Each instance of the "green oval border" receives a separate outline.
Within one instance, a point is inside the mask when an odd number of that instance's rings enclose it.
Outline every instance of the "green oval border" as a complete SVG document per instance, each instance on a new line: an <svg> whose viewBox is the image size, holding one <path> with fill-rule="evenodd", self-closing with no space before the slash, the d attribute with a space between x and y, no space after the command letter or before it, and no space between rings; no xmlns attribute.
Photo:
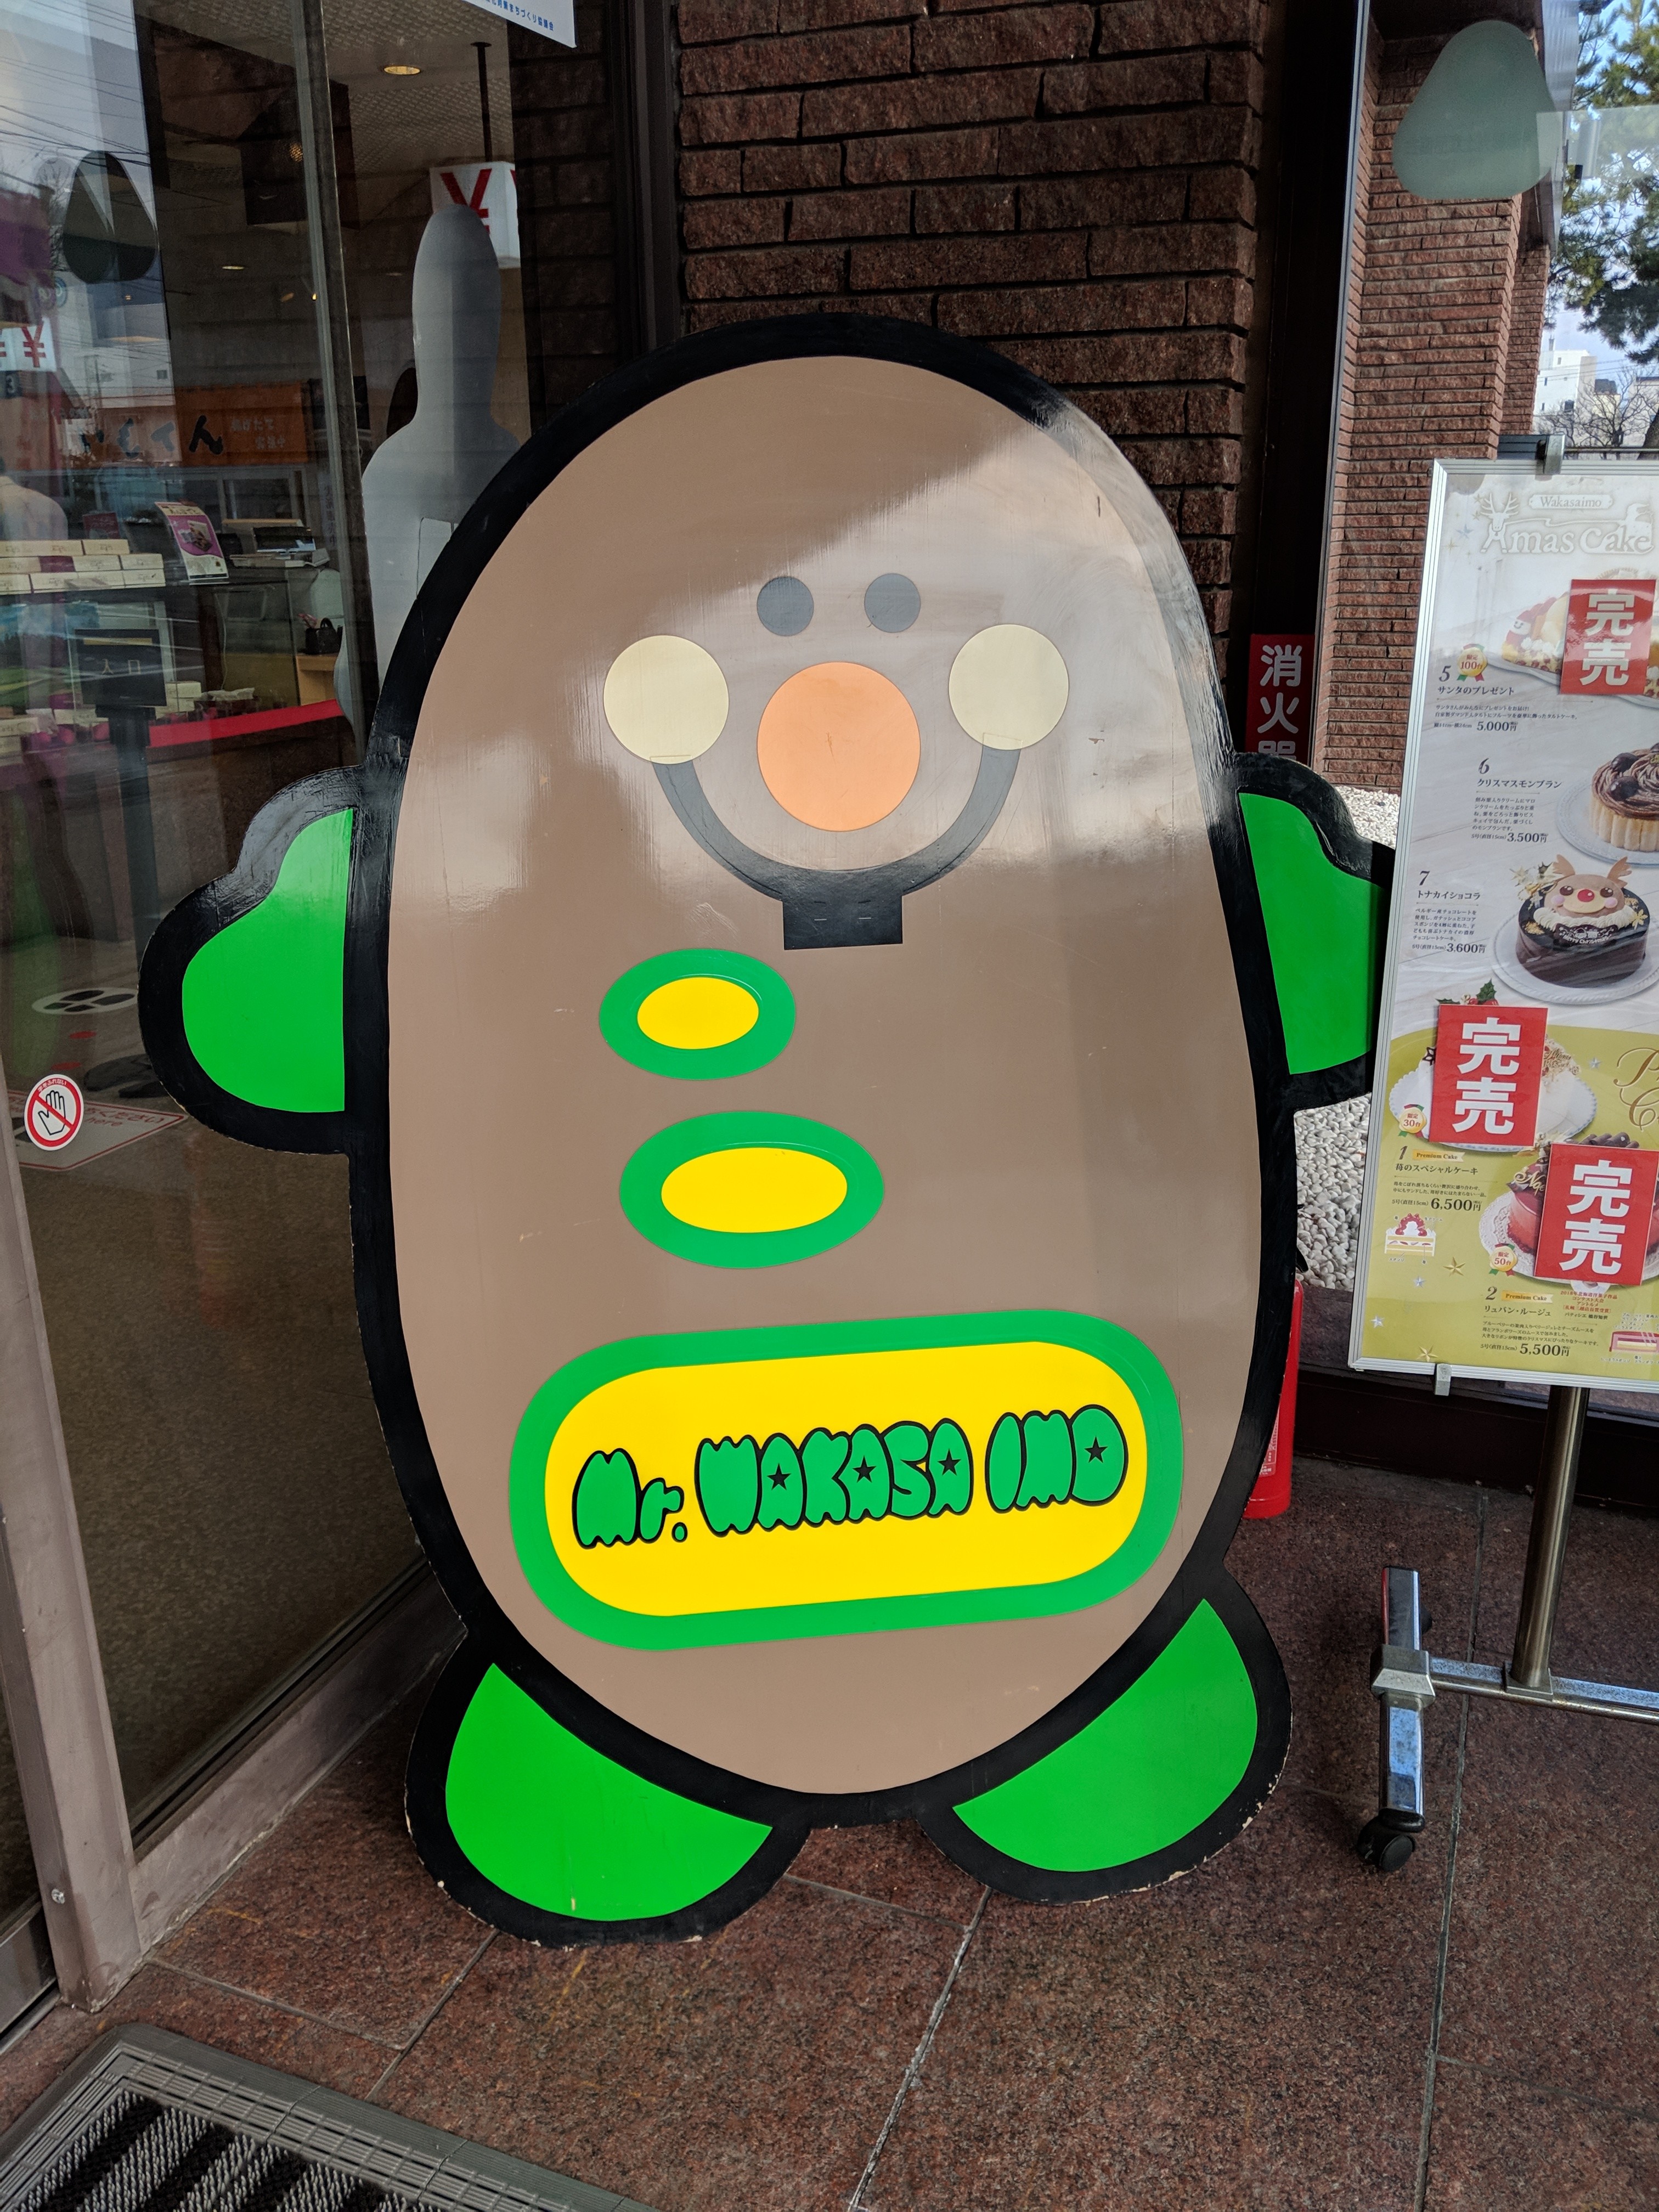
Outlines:
<svg viewBox="0 0 1659 2212"><path fill-rule="evenodd" d="M1178 1401L1167 1373L1149 1347L1121 1327L1093 1315L1038 1309L642 1336L613 1342L580 1355L556 1372L532 1396L516 1431L510 1462L510 1518L517 1554L535 1595L555 1615L588 1637L630 1649L665 1650L1057 1614L1095 1605L1127 1588L1156 1563L1174 1526L1183 1486L1183 1437ZM810 1355L1000 1344L1026 1340L1065 1345L1102 1358L1127 1382L1142 1412L1147 1442L1146 1490L1137 1520L1119 1548L1097 1566L1076 1576L1043 1583L660 1616L622 1609L592 1596L571 1578L554 1547L546 1515L546 1463L552 1440L568 1413L602 1384L639 1370Z"/></svg>
<svg viewBox="0 0 1659 2212"><path fill-rule="evenodd" d="M605 994L598 1018L604 1040L622 1059L650 1072L684 1080L708 1080L747 1073L769 1063L783 1051L792 1038L795 1019L793 996L783 977L762 960L741 952L715 949L672 951L652 957L628 969ZM694 976L733 981L753 995L760 1009L756 1024L743 1036L720 1046L695 1050L664 1045L646 1035L637 1023L638 1012L647 997L666 983Z"/></svg>
<svg viewBox="0 0 1659 2212"><path fill-rule="evenodd" d="M620 1177L619 1197L624 1212L638 1232L664 1250L701 1264L735 1269L781 1265L814 1255L847 1241L869 1223L884 1202L884 1188L878 1164L857 1141L828 1125L803 1116L754 1111L706 1115L679 1121L653 1134L631 1156ZM754 1145L799 1151L828 1160L844 1173L848 1194L835 1212L815 1223L791 1230L744 1233L702 1229L680 1221L662 1204L661 1189L668 1176L684 1162L713 1152Z"/></svg>

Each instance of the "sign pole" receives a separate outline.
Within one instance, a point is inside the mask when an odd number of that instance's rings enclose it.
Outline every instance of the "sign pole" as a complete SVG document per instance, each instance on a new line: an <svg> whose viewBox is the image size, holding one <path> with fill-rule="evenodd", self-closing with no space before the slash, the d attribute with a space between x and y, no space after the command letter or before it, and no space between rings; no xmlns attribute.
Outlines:
<svg viewBox="0 0 1659 2212"><path fill-rule="evenodd" d="M1509 1683L1512 1689L1550 1694L1552 1682L1550 1662L1554 1622L1562 1581L1570 1514L1573 1504L1589 1393L1583 1387L1553 1387L1549 1393L1547 1426L1531 1521L1528 1556Z"/></svg>

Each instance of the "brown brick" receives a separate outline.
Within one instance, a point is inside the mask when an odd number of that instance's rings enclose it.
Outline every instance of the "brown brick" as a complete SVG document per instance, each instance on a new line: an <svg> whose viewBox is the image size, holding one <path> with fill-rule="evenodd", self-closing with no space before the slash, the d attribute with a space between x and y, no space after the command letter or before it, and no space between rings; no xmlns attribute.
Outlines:
<svg viewBox="0 0 1659 2212"><path fill-rule="evenodd" d="M1130 107L1193 105L1204 100L1208 62L1202 52L1146 59L1105 61L1072 68L1051 69L1044 76L1043 112L1056 115L1093 113Z"/></svg>
<svg viewBox="0 0 1659 2212"><path fill-rule="evenodd" d="M1180 504L1180 528L1189 535L1212 535L1231 538L1237 526L1237 495L1233 492L1206 489L1184 491Z"/></svg>
<svg viewBox="0 0 1659 2212"><path fill-rule="evenodd" d="M1253 226L1255 221L1256 195L1255 178L1246 170L1237 166L1194 171L1190 180L1188 212L1194 220L1236 220Z"/></svg>
<svg viewBox="0 0 1659 2212"><path fill-rule="evenodd" d="M968 184L920 187L915 196L915 227L918 234L967 233L976 234L1012 230L1016 226L1017 197L1013 186Z"/></svg>
<svg viewBox="0 0 1659 2212"><path fill-rule="evenodd" d="M1004 338L1000 348L1048 380L1061 386L1139 383L1158 384L1243 377L1243 342L1220 333L1127 333L1101 336L1019 339ZM960 319L958 310L980 295L949 295L939 301L939 326L981 334Z"/></svg>
<svg viewBox="0 0 1659 2212"><path fill-rule="evenodd" d="M1023 285L1080 277L1084 273L1082 240L1075 236L1013 234L998 237L913 241L854 249L849 281L854 290L925 286Z"/></svg>
<svg viewBox="0 0 1659 2212"><path fill-rule="evenodd" d="M1240 448L1233 441L1182 437L1161 441L1147 440L1137 445L1133 458L1139 471L1148 483L1180 485L1237 483L1240 463Z"/></svg>
<svg viewBox="0 0 1659 2212"><path fill-rule="evenodd" d="M784 39L769 39L690 50L681 57L682 87L686 94L725 94L775 86L817 84L839 79L883 76L908 73L910 61L910 32L907 25L877 25Z"/></svg>
<svg viewBox="0 0 1659 2212"><path fill-rule="evenodd" d="M683 224L685 246L693 252L719 247L771 243L784 239L786 203L781 199L714 199L686 207Z"/></svg>
<svg viewBox="0 0 1659 2212"><path fill-rule="evenodd" d="M775 301L769 300L734 300L701 303L694 301L688 307L686 325L689 331L695 331L771 316L779 313Z"/></svg>
<svg viewBox="0 0 1659 2212"><path fill-rule="evenodd" d="M989 130L969 130L947 133L909 133L890 137L848 142L846 149L845 167L848 182L855 185L890 180L994 173L998 151L998 133Z"/></svg>
<svg viewBox="0 0 1659 2212"><path fill-rule="evenodd" d="M1200 598L1211 631L1218 636L1227 630L1231 619L1232 595L1231 590L1208 591L1200 590Z"/></svg>
<svg viewBox="0 0 1659 2212"><path fill-rule="evenodd" d="M751 297L777 298L815 291L841 291L845 254L838 248L785 246L742 253L710 254L690 260L684 270L688 295L694 300Z"/></svg>
<svg viewBox="0 0 1659 2212"><path fill-rule="evenodd" d="M1090 272L1098 276L1159 273L1177 270L1195 273L1219 270L1249 271L1254 263L1255 234L1237 225L1164 223L1149 226L1117 228L1093 233L1090 240Z"/></svg>
<svg viewBox="0 0 1659 2212"><path fill-rule="evenodd" d="M1260 113L1264 105L1265 74L1261 60L1253 52L1236 52L1213 54L1210 59L1207 96L1213 104L1243 104Z"/></svg>
<svg viewBox="0 0 1659 2212"><path fill-rule="evenodd" d="M818 311L830 313L853 313L929 324L933 320L934 298L931 293L913 294L861 295L826 298L814 304Z"/></svg>
<svg viewBox="0 0 1659 2212"><path fill-rule="evenodd" d="M1105 174L1023 185L1020 193L1022 224L1026 228L1058 228L1104 223L1166 222L1181 217L1188 195L1188 179L1183 173L1170 171L1139 170L1122 174Z"/></svg>
<svg viewBox="0 0 1659 2212"><path fill-rule="evenodd" d="M841 181L842 150L838 143L750 147L742 155L743 187L749 191L792 191L805 188L833 186Z"/></svg>
<svg viewBox="0 0 1659 2212"><path fill-rule="evenodd" d="M1000 134L999 166L1002 174L1025 175L1255 159L1257 121L1243 109L1195 109L1098 118L1009 124Z"/></svg>
<svg viewBox="0 0 1659 2212"><path fill-rule="evenodd" d="M611 166L608 161L581 162L564 161L554 166L551 172L556 199L562 206L608 202L612 198L613 183Z"/></svg>
<svg viewBox="0 0 1659 2212"><path fill-rule="evenodd" d="M1076 284L1036 290L1004 289L957 294L940 302L940 321L963 335L1001 337L1048 332L1085 333L1166 328L1179 325L1185 307L1185 288L1179 280L1135 285ZM1157 372L1149 372L1149 380L1167 380Z"/></svg>
<svg viewBox="0 0 1659 2212"><path fill-rule="evenodd" d="M681 193L689 198L737 191L741 185L743 159L742 152L735 149L710 152L685 152L679 156L679 177Z"/></svg>
<svg viewBox="0 0 1659 2212"><path fill-rule="evenodd" d="M793 203L789 230L791 240L854 239L908 234L910 226L910 194L905 189L836 192L799 197Z"/></svg>
<svg viewBox="0 0 1659 2212"><path fill-rule="evenodd" d="M604 106L610 96L602 60L591 63L561 62L550 70L532 64L526 66L529 81L526 88L526 102L532 112L526 123L532 122L535 115L572 108ZM520 66L515 60L514 66L515 83Z"/></svg>
<svg viewBox="0 0 1659 2212"><path fill-rule="evenodd" d="M779 29L785 33L824 29L867 21L911 18L926 13L926 0L780 0Z"/></svg>
<svg viewBox="0 0 1659 2212"><path fill-rule="evenodd" d="M936 18L916 25L914 52L917 68L923 70L975 70L1085 55L1091 49L1094 27L1092 9L1081 4L1045 7L1011 6L969 16Z"/></svg>
<svg viewBox="0 0 1659 2212"><path fill-rule="evenodd" d="M773 33L778 29L779 0L677 0L676 18L680 42L686 46Z"/></svg>
<svg viewBox="0 0 1659 2212"><path fill-rule="evenodd" d="M1077 403L1113 437L1177 434L1182 427L1183 394L1180 387L1133 386L1079 393Z"/></svg>
<svg viewBox="0 0 1659 2212"><path fill-rule="evenodd" d="M1261 0L1109 0L1101 7L1097 50L1100 53L1142 53L1244 46L1259 52L1264 46L1267 10Z"/></svg>
<svg viewBox="0 0 1659 2212"><path fill-rule="evenodd" d="M1196 326L1249 330L1252 319L1254 286L1247 280L1237 277L1206 277L1195 278L1188 283L1187 321Z"/></svg>
<svg viewBox="0 0 1659 2212"><path fill-rule="evenodd" d="M1232 547L1229 539L1205 538L1185 544L1184 550L1194 581L1201 586L1225 586L1231 581Z"/></svg>
<svg viewBox="0 0 1659 2212"><path fill-rule="evenodd" d="M801 101L799 93L775 93L755 96L684 100L680 112L681 137L685 145L745 144L753 140L793 138L798 135Z"/></svg>
<svg viewBox="0 0 1659 2212"><path fill-rule="evenodd" d="M1239 436L1243 434L1243 393L1237 388L1211 384L1188 390L1184 428L1191 434Z"/></svg>
<svg viewBox="0 0 1659 2212"><path fill-rule="evenodd" d="M1036 115L1042 82L1040 70L966 74L875 85L853 85L806 93L802 116L803 134L810 137L927 128L1028 118Z"/></svg>

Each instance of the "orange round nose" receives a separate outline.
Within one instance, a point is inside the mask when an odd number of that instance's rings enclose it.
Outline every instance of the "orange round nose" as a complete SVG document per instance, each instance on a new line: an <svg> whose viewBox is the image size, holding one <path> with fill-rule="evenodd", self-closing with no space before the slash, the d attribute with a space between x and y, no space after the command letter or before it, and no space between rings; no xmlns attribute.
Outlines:
<svg viewBox="0 0 1659 2212"><path fill-rule="evenodd" d="M768 789L789 814L811 826L831 831L866 828L891 812L908 793L919 770L921 744L917 718L902 691L884 675L861 664L829 661L799 672L779 686L761 716L757 743L760 769Z"/></svg>

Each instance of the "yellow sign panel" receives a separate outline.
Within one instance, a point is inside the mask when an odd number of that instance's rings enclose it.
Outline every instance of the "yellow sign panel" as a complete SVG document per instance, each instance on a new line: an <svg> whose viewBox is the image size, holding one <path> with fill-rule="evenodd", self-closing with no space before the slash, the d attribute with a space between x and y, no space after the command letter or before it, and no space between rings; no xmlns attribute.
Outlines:
<svg viewBox="0 0 1659 2212"><path fill-rule="evenodd" d="M1090 1571L1115 1553L1135 1525L1146 1487L1146 1426L1130 1385L1105 1362L1066 1344L1023 1342L821 1355L639 1370L599 1385L570 1409L554 1435L545 1464L547 1527L561 1565L576 1585L600 1602L633 1613L667 1616L1055 1583ZM907 1519L896 1514L714 1534L698 1503L699 1447L750 1436L759 1449L775 1434L799 1444L817 1429L848 1436L909 1422L929 1431L944 1419L957 1424L973 1455L968 1509ZM1003 1416L1076 1413L1102 1407L1120 1427L1127 1455L1122 1482L1107 1503L1060 1502L998 1511L985 1480L991 1434ZM577 1483L592 1455L627 1451L642 1486L656 1480L684 1499L659 1541L582 1544L572 1506Z"/></svg>

